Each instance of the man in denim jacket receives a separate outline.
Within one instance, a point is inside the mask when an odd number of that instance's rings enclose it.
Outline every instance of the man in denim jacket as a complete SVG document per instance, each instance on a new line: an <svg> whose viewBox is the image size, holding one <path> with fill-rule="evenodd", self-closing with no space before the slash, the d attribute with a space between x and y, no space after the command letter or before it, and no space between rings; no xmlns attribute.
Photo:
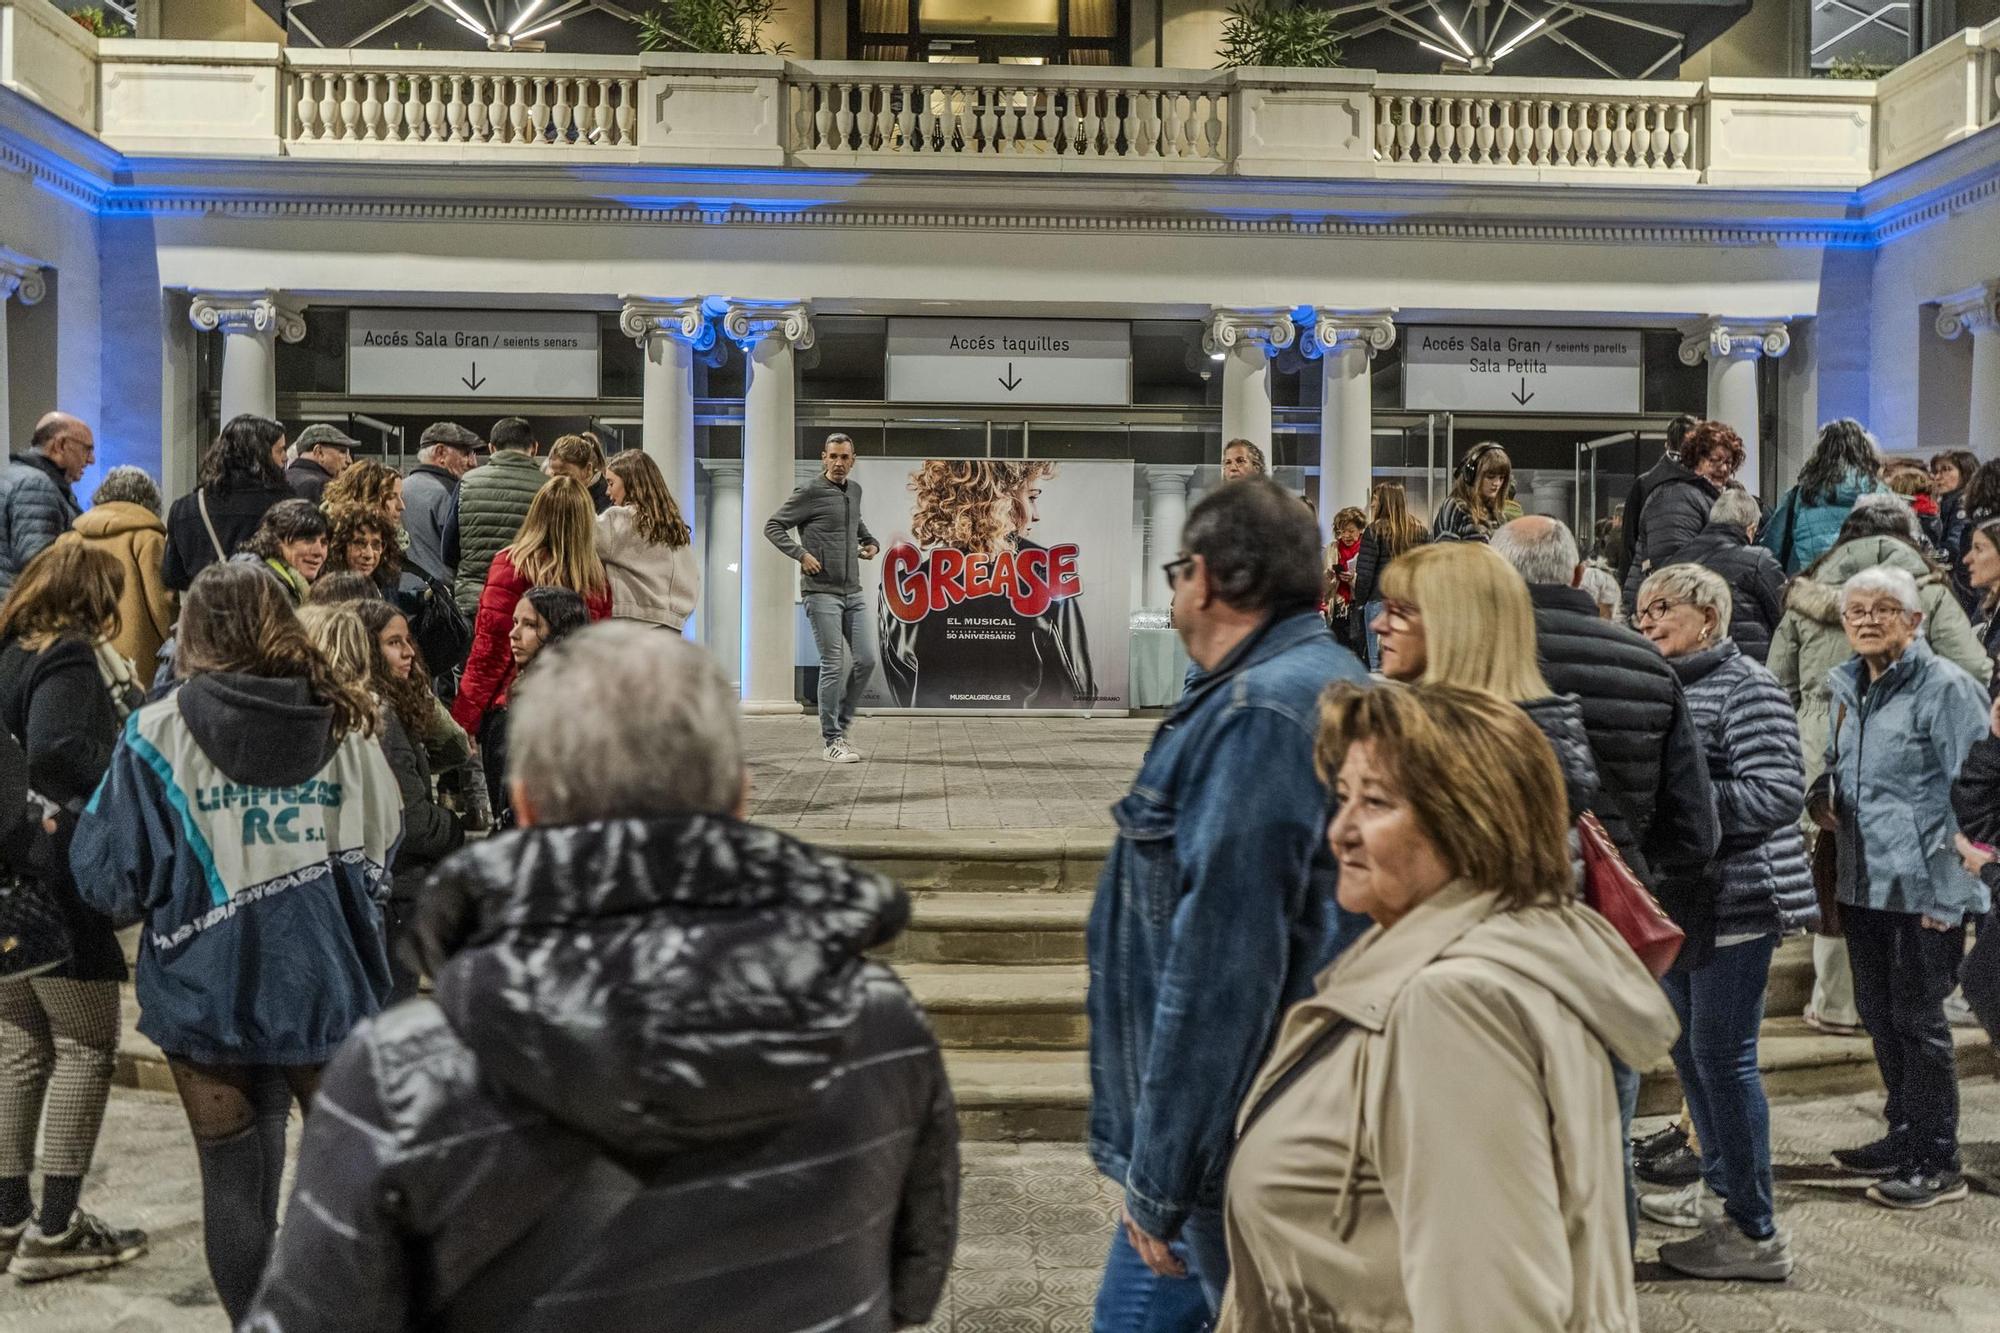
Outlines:
<svg viewBox="0 0 2000 1333"><path fill-rule="evenodd" d="M1167 566L1175 624L1197 667L1187 692L1157 731L1130 793L1113 808L1120 832L1101 877L1088 928L1092 1098L1088 1145L1098 1168L1125 1187L1125 1225L1115 1237L1098 1301L1098 1328L1136 1326L1148 1301L1177 1301L1194 1329L1218 1306L1228 1270L1220 1210L1236 1115L1287 1005L1312 991L1312 978L1365 923L1341 914L1333 898L1335 866L1326 842L1329 798L1313 767L1318 698L1327 684L1366 676L1319 618L1319 537L1311 511L1269 479L1234 481L1197 505L1186 522L1181 556ZM1160 1283L1191 1271L1200 1286ZM1154 1310L1152 1329L1172 1324Z"/></svg>

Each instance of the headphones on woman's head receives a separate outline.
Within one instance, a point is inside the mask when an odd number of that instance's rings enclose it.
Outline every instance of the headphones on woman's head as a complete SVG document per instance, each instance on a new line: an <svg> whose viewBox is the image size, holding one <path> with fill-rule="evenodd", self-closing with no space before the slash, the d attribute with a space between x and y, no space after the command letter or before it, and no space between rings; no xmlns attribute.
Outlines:
<svg viewBox="0 0 2000 1333"><path fill-rule="evenodd" d="M1496 442L1488 441L1475 445L1469 452L1459 468L1459 476L1468 486L1476 482L1481 460L1488 454L1494 452L1504 452L1503 446Z"/></svg>

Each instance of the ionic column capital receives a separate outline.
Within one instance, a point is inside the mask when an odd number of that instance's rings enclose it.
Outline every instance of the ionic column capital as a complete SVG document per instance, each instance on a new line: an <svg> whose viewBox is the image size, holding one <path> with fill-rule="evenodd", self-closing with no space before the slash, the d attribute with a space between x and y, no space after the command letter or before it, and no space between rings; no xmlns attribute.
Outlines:
<svg viewBox="0 0 2000 1333"><path fill-rule="evenodd" d="M1712 316L1685 333L1679 351L1679 357L1683 364L1694 367L1706 359L1734 359L1753 360L1763 357L1781 358L1789 349L1791 341L1787 321L1771 319L1736 319Z"/></svg>
<svg viewBox="0 0 2000 1333"><path fill-rule="evenodd" d="M1939 335L1947 339L1954 339L1963 334L1989 333L2000 327L2000 280L1941 300L1935 327Z"/></svg>
<svg viewBox="0 0 2000 1333"><path fill-rule="evenodd" d="M200 331L221 331L227 334L273 335L289 343L298 343L305 337L306 329L302 306L272 290L243 292L198 292L193 294L189 314L192 325Z"/></svg>
<svg viewBox="0 0 2000 1333"><path fill-rule="evenodd" d="M1393 309L1362 311L1316 311L1313 323L1301 339L1301 351L1309 358L1337 355L1351 347L1364 348L1370 357L1393 346L1396 336Z"/></svg>
<svg viewBox="0 0 2000 1333"><path fill-rule="evenodd" d="M46 295L45 266L41 261L0 246L0 306L9 298L17 298L23 306L32 306L39 303Z"/></svg>
<svg viewBox="0 0 2000 1333"><path fill-rule="evenodd" d="M621 332L630 337L643 349L655 338L667 338L681 343L696 351L707 351L717 342L717 330L706 306L700 299L652 299L627 296L623 300L619 323Z"/></svg>
<svg viewBox="0 0 2000 1333"><path fill-rule="evenodd" d="M815 335L806 304L802 302L729 300L722 303L721 321L723 333L747 351L769 338L781 338L797 349L810 348L815 342Z"/></svg>
<svg viewBox="0 0 2000 1333"><path fill-rule="evenodd" d="M1294 343L1299 335L1290 311L1264 308L1218 307L1213 309L1204 332L1203 347L1211 355L1230 350L1244 344L1259 345L1269 357Z"/></svg>
<svg viewBox="0 0 2000 1333"><path fill-rule="evenodd" d="M1178 496L1185 499L1188 485L1196 472L1194 466L1145 464L1145 474L1150 496L1168 498Z"/></svg>

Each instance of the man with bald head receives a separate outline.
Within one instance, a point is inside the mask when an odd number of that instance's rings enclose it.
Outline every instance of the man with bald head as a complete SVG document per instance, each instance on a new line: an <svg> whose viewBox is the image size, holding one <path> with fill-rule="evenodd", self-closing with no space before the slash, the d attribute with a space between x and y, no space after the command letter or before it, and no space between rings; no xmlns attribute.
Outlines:
<svg viewBox="0 0 2000 1333"><path fill-rule="evenodd" d="M89 426L74 416L52 411L38 421L27 452L14 455L0 476L0 597L4 595L26 564L70 527L82 510L71 489L95 459L94 436Z"/></svg>

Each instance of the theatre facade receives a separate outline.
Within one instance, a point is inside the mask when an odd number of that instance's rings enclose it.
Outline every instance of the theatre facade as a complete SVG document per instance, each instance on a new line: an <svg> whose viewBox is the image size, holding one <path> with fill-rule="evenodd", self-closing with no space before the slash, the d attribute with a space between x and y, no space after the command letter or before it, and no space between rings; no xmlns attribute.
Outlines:
<svg viewBox="0 0 2000 1333"><path fill-rule="evenodd" d="M1494 439L1511 452L1523 506L1590 529L1657 454L1663 423L1682 410L1728 419L1751 446L1744 482L1773 497L1827 418L1860 417L1892 452L1994 451L2000 416L2000 23L1960 32L1878 79L1575 80L1313 71L290 48L268 43L96 39L41 0L0 0L0 414L19 449L36 415L60 406L97 429L99 468L136 462L182 494L219 423L242 411L338 424L386 462L409 467L424 424L528 416L545 439L584 427L660 461L704 549L706 585L694 630L739 681L747 709L795 710L804 659L795 570L762 531L835 429L853 437L884 558L872 572L884 641L879 707L1117 712L1172 697L1164 576L1189 506L1215 484L1223 440L1251 438L1326 521L1393 478L1427 511L1472 443ZM943 560L932 534L978 503L1020 516ZM1065 669L1026 680L1002 662L1029 623ZM958 617L920 646L930 614Z"/></svg>

